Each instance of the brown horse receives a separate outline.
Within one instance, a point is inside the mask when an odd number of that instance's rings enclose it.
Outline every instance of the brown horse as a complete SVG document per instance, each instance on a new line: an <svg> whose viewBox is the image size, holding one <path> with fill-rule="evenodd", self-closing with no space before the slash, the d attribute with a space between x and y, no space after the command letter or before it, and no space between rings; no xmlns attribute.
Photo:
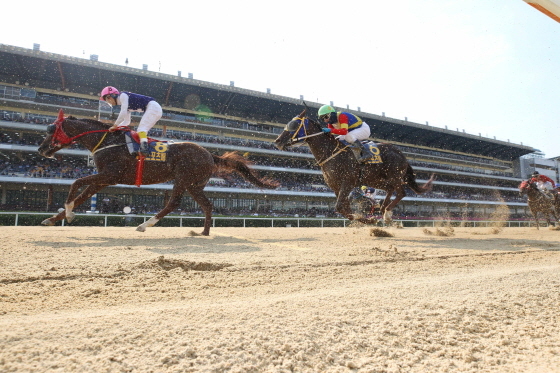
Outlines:
<svg viewBox="0 0 560 373"><path fill-rule="evenodd" d="M527 195L529 208L536 222L537 229L539 229L539 223L538 214L542 213L547 222L548 226L555 226L554 222L551 223L551 217L554 217L555 222L559 222L558 216L555 208L555 204L554 200L546 196L543 192L539 190L535 182L528 180L522 182L519 186L519 190L522 195Z"/></svg>
<svg viewBox="0 0 560 373"><path fill-rule="evenodd" d="M337 198L336 211L350 220L357 220L366 224L376 224L376 219L353 215L348 196L354 187L365 185L386 191L386 196L381 206L380 211L387 224L391 223L393 209L405 195L405 185L418 194L426 193L431 190L434 175L422 186L417 184L414 171L400 150L393 145L384 143L378 144L379 154L383 163L360 164L352 152L344 149L340 141L330 134L323 134L321 126L315 120L305 117L306 109L299 116L292 119L286 126L284 130L275 141L275 145L281 150L305 140L320 167L327 185L334 191ZM394 192L396 192L396 197L391 201Z"/></svg>
<svg viewBox="0 0 560 373"><path fill-rule="evenodd" d="M65 118L61 109L57 121L47 127L47 135L38 150L41 155L50 158L58 151L69 146L75 142L80 144L92 152L98 173L78 179L72 184L65 205L65 210L54 216L43 221L42 225L54 225L56 221L66 218L70 223L74 218L73 208L81 204L104 187L118 184L133 185L137 183L136 179L138 159L129 152L126 146L124 131L109 132L107 125L99 121L88 119ZM167 150L165 157L157 161L146 160L143 171L142 184L153 184L174 181L172 193L166 206L152 218L138 226L137 230L143 232L146 228L154 225L179 205L185 190L199 204L205 215L203 235L209 235L212 215L212 204L203 191L212 174L217 171L236 172L246 180L261 188L272 189L277 187L278 183L269 179L260 179L250 167L247 160L233 152L220 156L212 154L199 145L187 142L159 145ZM78 191L85 186L87 187L78 195Z"/></svg>

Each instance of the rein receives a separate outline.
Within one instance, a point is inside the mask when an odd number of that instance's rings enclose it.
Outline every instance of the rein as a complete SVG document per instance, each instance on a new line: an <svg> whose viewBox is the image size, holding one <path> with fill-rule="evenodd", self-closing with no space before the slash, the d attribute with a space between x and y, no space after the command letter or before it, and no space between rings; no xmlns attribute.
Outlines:
<svg viewBox="0 0 560 373"><path fill-rule="evenodd" d="M56 126L56 131L53 137L52 141L53 145L62 144L60 145L65 145L74 143L76 139L85 135L93 133L102 132L106 132L102 139L102 141L110 130L98 130L88 131L77 135L70 138L62 129L61 124ZM98 144L96 147L100 145Z"/></svg>
<svg viewBox="0 0 560 373"><path fill-rule="evenodd" d="M302 140L312 137L317 136L322 134L320 131L319 133L308 135L300 137L292 137L291 140L294 143L296 143Z"/></svg>
<svg viewBox="0 0 560 373"><path fill-rule="evenodd" d="M83 136L94 133L105 133L100 140L93 148L90 152L93 154L101 150L115 146L120 146L123 144L114 145L110 145L106 147L100 148L101 145L104 141L110 131L109 129L99 130L95 130L87 131L72 137L70 137L63 131L62 126L63 120L57 120L53 125L55 126L55 130L51 142L54 146L61 145L66 145L70 144L75 143L77 139ZM126 130L125 128L121 130Z"/></svg>
<svg viewBox="0 0 560 373"><path fill-rule="evenodd" d="M294 133L290 139L291 143L297 143L311 137L312 137L324 134L321 132L309 135L307 133L307 128L305 125L305 121L309 119L303 117L296 117L292 120L300 120L300 126ZM317 161L318 166L322 167L326 163L337 156L339 154L346 151L349 145L345 145L344 147L340 148L341 143L337 141L337 145L335 151L330 156L325 159L321 161ZM297 137L303 127L304 136Z"/></svg>
<svg viewBox="0 0 560 373"><path fill-rule="evenodd" d="M339 154L346 151L346 148L350 147L347 145L343 147L341 149L337 143L337 149L339 150L335 150L335 152L329 157L324 160L316 162L321 167L326 163L335 157Z"/></svg>

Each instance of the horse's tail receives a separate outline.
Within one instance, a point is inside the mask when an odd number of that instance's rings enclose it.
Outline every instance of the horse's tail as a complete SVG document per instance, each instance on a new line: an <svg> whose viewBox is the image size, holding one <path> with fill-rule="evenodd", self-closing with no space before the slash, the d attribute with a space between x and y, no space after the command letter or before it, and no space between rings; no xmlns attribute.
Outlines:
<svg viewBox="0 0 560 373"><path fill-rule="evenodd" d="M218 171L235 172L239 173L244 179L261 188L274 189L280 185L277 181L267 178L259 178L256 172L248 166L252 163L235 152L226 152L224 155L220 156L212 154L215 163L217 167Z"/></svg>
<svg viewBox="0 0 560 373"><path fill-rule="evenodd" d="M406 173L405 177L405 181L406 185L410 187L414 192L418 194L422 194L431 191L433 186L432 184L435 179L435 175L433 173L429 180L422 186L418 185L414 171L410 164L408 164Z"/></svg>

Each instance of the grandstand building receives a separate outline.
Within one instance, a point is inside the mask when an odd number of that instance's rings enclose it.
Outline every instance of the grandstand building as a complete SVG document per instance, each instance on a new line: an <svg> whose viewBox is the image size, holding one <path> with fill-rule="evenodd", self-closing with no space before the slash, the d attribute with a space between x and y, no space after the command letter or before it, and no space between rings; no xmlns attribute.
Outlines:
<svg viewBox="0 0 560 373"><path fill-rule="evenodd" d="M149 135L160 140L193 141L218 154L234 150L249 158L261 175L279 180L282 185L278 190L260 190L235 178L213 178L206 189L218 214L317 215L334 216L335 195L325 184L318 166L306 146L286 151L278 151L272 144L287 122L304 109L301 100L262 92L197 80L190 74L186 77L172 75L100 62L97 58L83 59L29 49L0 44L0 209L6 211L32 210L53 212L63 205L70 184L77 178L95 172L87 151L76 147L60 151L58 159L46 159L37 154L37 147L44 137L46 125L53 122L59 109L80 118L115 119L118 112L102 106L97 95L105 85L154 97L163 107L164 115ZM432 193L420 196L410 192L395 211L395 218L456 217L474 219L487 218L500 206L507 205L512 218L521 218L527 215L526 201L519 195L517 187L529 168L520 159L538 151L529 146L466 133L457 129L445 129L341 107L363 118L371 126L372 140L396 144L405 154L415 170L420 183L427 181L432 172L437 176ZM98 209L109 209L109 200L115 210L124 204L134 207L138 213L160 210L171 188L170 183L140 187L119 185L107 188L98 194ZM197 213L197 204L186 195L180 208L183 214ZM307 103L314 111L323 103ZM87 204L77 211L90 210L91 206Z"/></svg>

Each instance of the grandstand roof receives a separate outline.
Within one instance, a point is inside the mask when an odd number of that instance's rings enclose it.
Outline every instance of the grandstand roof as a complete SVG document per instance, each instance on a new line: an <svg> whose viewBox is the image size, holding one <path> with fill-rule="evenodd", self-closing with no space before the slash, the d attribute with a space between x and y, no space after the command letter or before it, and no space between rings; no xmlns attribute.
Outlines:
<svg viewBox="0 0 560 373"><path fill-rule="evenodd" d="M245 118L256 121L279 123L286 123L303 109L301 100L282 96L188 78L118 65L35 50L0 44L0 81L13 84L28 85L32 88L39 88L70 92L95 97L105 85L111 85L154 97L168 110L179 108L194 110L203 107L211 113ZM510 161L538 150L532 147L441 128L401 120L364 112L340 108L358 115L372 127L372 137L384 141L392 141L487 156ZM308 103L311 108L317 108L322 104Z"/></svg>

